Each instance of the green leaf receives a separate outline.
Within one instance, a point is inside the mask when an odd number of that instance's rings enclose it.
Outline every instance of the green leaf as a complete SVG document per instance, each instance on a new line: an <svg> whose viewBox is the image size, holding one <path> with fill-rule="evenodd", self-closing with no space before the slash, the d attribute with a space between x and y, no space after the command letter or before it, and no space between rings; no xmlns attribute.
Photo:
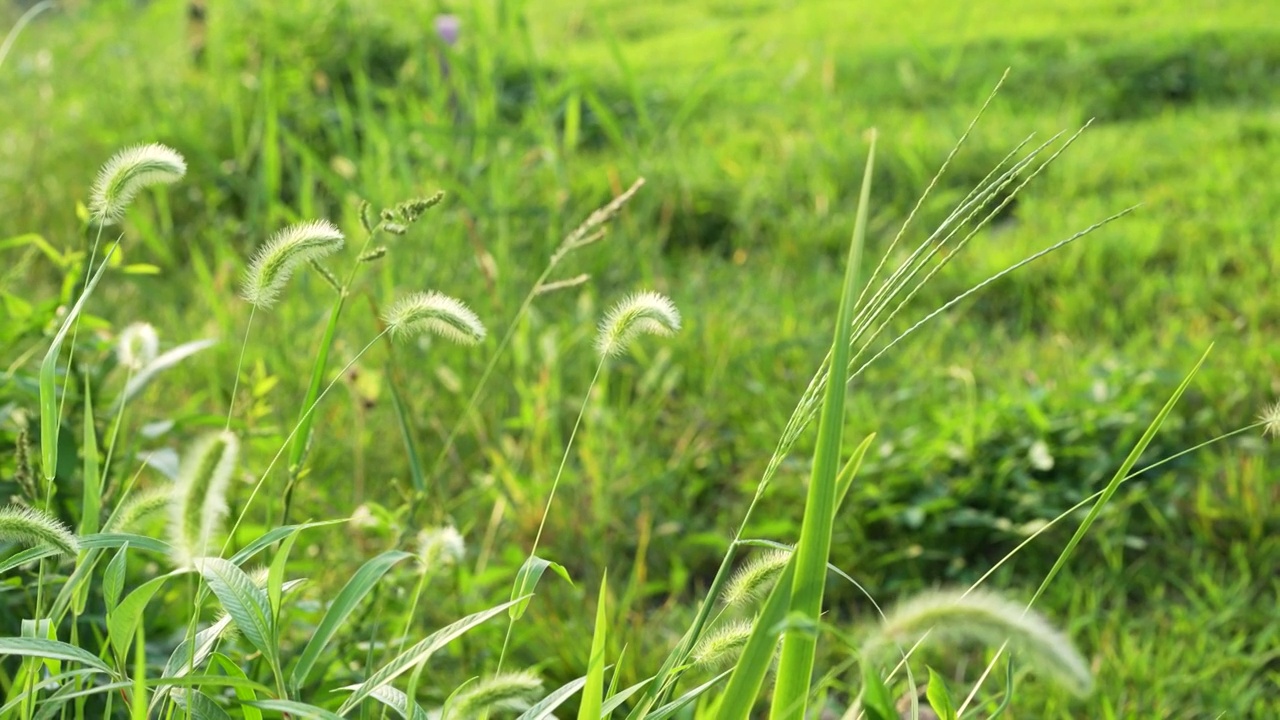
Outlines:
<svg viewBox="0 0 1280 720"><path fill-rule="evenodd" d="M513 587L511 597L513 601L520 596L526 598L512 607L510 613L511 620L518 620L525 612L532 594L544 572L549 568L572 586L572 581L566 569L561 565L534 555L528 558L518 572Z"/></svg>
<svg viewBox="0 0 1280 720"><path fill-rule="evenodd" d="M294 533L309 529L334 525L344 524L348 521L344 519L319 521L275 527L262 535L230 558L231 563L238 566L242 565L258 553Z"/></svg>
<svg viewBox="0 0 1280 720"><path fill-rule="evenodd" d="M102 660L82 649L64 642L40 638L14 637L2 637L0 641L0 655L11 655L76 662L115 677L114 673Z"/></svg>
<svg viewBox="0 0 1280 720"><path fill-rule="evenodd" d="M83 487L82 502L82 515L78 535L88 535L98 532L101 512L101 498L102 480L99 461L99 452L94 424L91 387L88 376L84 382L84 395L82 453L83 459L82 482ZM83 610L83 602L78 602L79 612Z"/></svg>
<svg viewBox="0 0 1280 720"><path fill-rule="evenodd" d="M602 705L601 714L602 719L610 717L611 713L623 704L627 699L653 682L654 678L651 677L634 684L610 696Z"/></svg>
<svg viewBox="0 0 1280 720"><path fill-rule="evenodd" d="M530 707L516 719L519 720L544 720L552 716L553 711L580 690L587 681L587 677L583 676L567 683L551 693Z"/></svg>
<svg viewBox="0 0 1280 720"><path fill-rule="evenodd" d="M126 533L98 533L78 538L81 546L86 549L99 548L117 548L127 543L133 548L169 555L173 550L172 546L164 541L141 535Z"/></svg>
<svg viewBox="0 0 1280 720"><path fill-rule="evenodd" d="M210 627L196 633L194 652L191 648L191 643L185 639L172 651L161 676L167 678L179 678L188 674L192 669L201 665L211 654L222 636L230 627L232 620L229 615L221 618Z"/></svg>
<svg viewBox="0 0 1280 720"><path fill-rule="evenodd" d="M339 710L339 714L344 714L352 709L378 688L387 684L408 670L428 660L432 654L453 640L524 599L518 598L480 612L473 614L437 631L399 655L370 676L365 682L360 684L350 697L345 701Z"/></svg>
<svg viewBox="0 0 1280 720"><path fill-rule="evenodd" d="M255 689L249 683L248 677L242 668L225 655L218 653L214 653L210 661L211 667L216 667L229 676L245 681L246 685L237 685L233 687L237 697L241 704L240 710L244 720L262 720L262 714L254 707L248 704L258 699Z"/></svg>
<svg viewBox="0 0 1280 720"><path fill-rule="evenodd" d="M389 372L388 377L388 385L401 436L405 449L413 489L417 492L425 492L426 486L425 475L413 435L406 407L394 377Z"/></svg>
<svg viewBox="0 0 1280 720"><path fill-rule="evenodd" d="M0 562L0 574L4 573L28 563L60 554L62 550L49 546L41 546L28 549L18 553Z"/></svg>
<svg viewBox="0 0 1280 720"><path fill-rule="evenodd" d="M107 617L108 641L115 651L118 658L124 658L142 619L145 609L155 594L173 575L169 574L155 578L143 584L129 593L114 611L109 611Z"/></svg>
<svg viewBox="0 0 1280 720"><path fill-rule="evenodd" d="M408 720L428 720L430 716L415 702L411 702L405 693L389 685L380 687L372 692L370 696L395 711L399 716ZM357 684L340 689L349 690L357 688Z"/></svg>
<svg viewBox="0 0 1280 720"><path fill-rule="evenodd" d="M929 678L926 690L926 696L931 707L940 720L958 720L955 704L943 678L930 667L929 672Z"/></svg>
<svg viewBox="0 0 1280 720"><path fill-rule="evenodd" d="M175 702L182 708L190 711L192 720L232 720L231 716L220 706L205 694L198 690L188 690L173 693Z"/></svg>
<svg viewBox="0 0 1280 720"><path fill-rule="evenodd" d="M595 625L589 660L586 684L579 707L578 720L599 720L603 701L606 640L608 618L606 612L607 582L607 569L602 578L598 599Z"/></svg>
<svg viewBox="0 0 1280 720"><path fill-rule="evenodd" d="M298 533L288 535L282 543L280 548L273 559L268 571L267 591L272 617L278 621L280 611L284 578L289 555L294 544L298 537Z"/></svg>
<svg viewBox="0 0 1280 720"><path fill-rule="evenodd" d="M898 720L898 715L888 689L884 683L875 667L868 663L863 663L862 674L863 685L862 696L862 706L869 720Z"/></svg>
<svg viewBox="0 0 1280 720"><path fill-rule="evenodd" d="M866 231L875 154L875 137L873 133L866 164L833 337L826 389L820 416L817 443L798 544L794 553L795 575L789 608L817 622L821 612L836 508L839 501L838 474L843 435L847 384L844 374L849 363L852 322ZM816 636L805 632L789 632L784 635L770 717L780 720L801 720L806 714L816 648Z"/></svg>
<svg viewBox="0 0 1280 720"><path fill-rule="evenodd" d="M290 682L295 692L306 683L320 655L357 606L395 564L413 555L397 550L389 550L367 561L348 581L334 599L308 641L290 675Z"/></svg>
<svg viewBox="0 0 1280 720"><path fill-rule="evenodd" d="M306 720L344 720L341 715L301 702L287 700L270 699L249 702L245 705L265 710L273 710L281 712L285 717L300 718Z"/></svg>
<svg viewBox="0 0 1280 720"><path fill-rule="evenodd" d="M665 720L673 716L687 705L700 697L724 679L729 676L732 671L726 670L703 684L692 689L646 716L647 720Z"/></svg>
<svg viewBox="0 0 1280 720"><path fill-rule="evenodd" d="M130 545L125 541L120 547L107 566L104 572L103 587L102 591L107 612L109 616L113 613L119 602L123 589L127 564L127 553Z"/></svg>
<svg viewBox="0 0 1280 720"><path fill-rule="evenodd" d="M208 583L211 589L247 641L275 666L278 658L275 633L275 625L266 593L255 585L249 576L229 561L218 558L200 558L195 561L196 568Z"/></svg>

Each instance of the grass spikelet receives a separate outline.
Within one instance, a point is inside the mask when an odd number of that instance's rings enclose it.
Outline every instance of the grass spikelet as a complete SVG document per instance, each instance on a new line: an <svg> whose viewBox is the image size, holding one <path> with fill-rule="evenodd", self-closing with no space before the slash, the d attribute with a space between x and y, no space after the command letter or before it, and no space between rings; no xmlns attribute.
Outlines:
<svg viewBox="0 0 1280 720"><path fill-rule="evenodd" d="M551 263L554 267L568 253L599 240L604 234L599 230L615 217L644 184L645 180L640 177L624 192L602 207L593 212L585 221L566 236L552 256Z"/></svg>
<svg viewBox="0 0 1280 720"><path fill-rule="evenodd" d="M752 620L735 620L720 625L706 634L693 649L690 658L695 666L704 669L719 669L734 663L747 643L753 628Z"/></svg>
<svg viewBox="0 0 1280 720"><path fill-rule="evenodd" d="M128 532L136 529L138 524L156 512L167 506L174 494L174 488L169 482L131 495L128 499L116 509L104 528L104 532Z"/></svg>
<svg viewBox="0 0 1280 720"><path fill-rule="evenodd" d="M486 711L520 710L526 708L530 697L542 689L542 681L534 672L525 670L514 672L501 673L479 680L458 693L454 698L445 720L480 717Z"/></svg>
<svg viewBox="0 0 1280 720"><path fill-rule="evenodd" d="M344 237L340 230L327 220L316 220L290 226L276 233L256 252L243 279L241 294L244 299L257 307L266 308L271 306L278 298L280 292L298 266L305 263L313 262L339 251L344 246Z"/></svg>
<svg viewBox="0 0 1280 720"><path fill-rule="evenodd" d="M151 185L170 184L182 178L186 172L186 165L182 156L169 147L159 144L146 144L127 148L114 154L102 168L92 189L89 207L92 219L100 225L109 225L117 222L140 190Z"/></svg>
<svg viewBox="0 0 1280 720"><path fill-rule="evenodd" d="M785 566L791 555L790 551L775 549L756 555L734 574L727 583L721 597L726 606L735 607L747 604L765 595L772 587L778 575Z"/></svg>
<svg viewBox="0 0 1280 720"><path fill-rule="evenodd" d="M0 509L0 540L17 542L34 547L47 545L56 548L64 555L75 555L79 549L79 544L75 535L61 522L42 511L16 505L11 505Z"/></svg>
<svg viewBox="0 0 1280 720"><path fill-rule="evenodd" d="M189 565L192 559L206 555L213 533L227 511L225 498L238 455L238 440L234 434L224 431L206 436L198 441L183 460L170 502L172 543L178 556L175 560L182 566Z"/></svg>
<svg viewBox="0 0 1280 720"><path fill-rule="evenodd" d="M452 526L425 529L418 534L418 553L424 566L430 569L457 564L465 555L465 542L460 533Z"/></svg>
<svg viewBox="0 0 1280 720"><path fill-rule="evenodd" d="M1263 434L1275 437L1280 437L1280 399L1269 405L1263 410L1258 419L1263 423Z"/></svg>
<svg viewBox="0 0 1280 720"><path fill-rule="evenodd" d="M117 347L117 358L121 365L135 372L140 370L154 360L158 353L158 336L154 327L148 323L142 322L129 324L119 335Z"/></svg>
<svg viewBox="0 0 1280 720"><path fill-rule="evenodd" d="M384 320L392 334L398 336L412 336L428 333L432 333L463 345L478 344L486 335L486 331L479 319L465 304L451 297L435 291L414 293L396 302L384 315Z"/></svg>
<svg viewBox="0 0 1280 720"><path fill-rule="evenodd" d="M1051 626L1046 619L1020 605L989 592L975 591L965 594L957 589L925 593L903 603L889 613L882 625L870 635L863 647L864 658L874 661L896 647L906 647L927 636L929 641L954 643L975 642L996 645L1007 642L1015 652L1020 652L1035 668L1048 674L1078 695L1087 695L1092 689L1093 679L1085 659L1066 636Z"/></svg>
<svg viewBox="0 0 1280 720"><path fill-rule="evenodd" d="M600 324L596 346L602 356L613 357L622 354L634 339L641 334L650 334L662 336L674 335L681 327L681 319L677 308L666 296L653 292L643 292L631 295L612 307Z"/></svg>

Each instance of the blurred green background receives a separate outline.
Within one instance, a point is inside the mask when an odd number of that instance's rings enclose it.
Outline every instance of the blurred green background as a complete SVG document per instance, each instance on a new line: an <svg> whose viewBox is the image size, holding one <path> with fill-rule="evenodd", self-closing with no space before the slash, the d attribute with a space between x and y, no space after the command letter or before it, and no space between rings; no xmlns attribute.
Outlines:
<svg viewBox="0 0 1280 720"><path fill-rule="evenodd" d="M1006 67L1008 80L903 239L914 248L1018 141L1094 124L916 297L892 327L899 329L1009 264L1135 203L1137 212L998 282L889 353L850 388L849 436L879 435L835 536L833 560L885 602L922 587L972 581L1036 527L1103 486L1186 371L1212 342L1210 359L1140 466L1251 422L1280 392L1280 162L1280 12L1256 0L777 2L712 0L442 3L401 0L207 1L207 26L193 28L186 1L65 2L27 26L0 67L0 284L1 438L12 448L15 410L35 408L31 378L69 288L30 232L62 251L87 245L78 209L101 162L122 145L163 141L188 158L187 180L138 204L124 224L123 261L140 271L109 276L92 304L86 353L105 355L116 330L135 319L155 324L166 347L209 336L222 342L160 378L130 413L137 423L172 420L128 449L175 448L225 414L248 307L233 295L248 253L285 223L326 216L355 235L360 198L380 207L443 189L447 200L390 249L353 295L333 360L344 363L377 331L376 312L398 294L431 287L464 299L500 335L564 234L640 176L648 181L604 241L570 257L560 275L591 274L588 284L540 297L441 471L431 517L454 521L472 546L469 564L444 587L427 629L503 595L526 551L595 361L591 344L600 311L635 288L663 291L682 309L687 328L672 341L645 341L612 368L590 405L540 554L567 565L576 586L544 581L544 596L512 640L517 658L565 681L582 673L589 639L595 588L607 566L634 678L650 675L706 587L797 399L824 356L866 151L865 129L879 129L868 253L881 254ZM1101 687L1092 699L1073 701L1031 676L1013 705L1019 717L1268 717L1280 711L1280 491L1276 444L1255 431L1178 460L1126 485L1041 605L1093 658ZM388 389L393 378L414 419L414 443L431 459L459 416L490 354L437 346L373 351L321 410L300 516L345 517L363 503L400 507L409 470ZM333 291L313 275L255 326L241 379L248 468L262 467L295 420ZM790 543L797 534L812 439L806 435L772 487L751 534ZM317 600L395 536L320 532L309 551ZM1024 549L991 583L1027 598L1075 526L1067 522ZM851 587L832 586L829 623L851 636L872 611ZM492 661L502 636L473 635L445 669L462 677ZM840 668L852 645L831 641L826 666ZM955 680L973 682L981 663L951 663ZM445 42L436 26L446 14L458 23L456 43ZM4 3L0 28L13 27L25 3ZM8 494L12 457L0 453L0 492Z"/></svg>

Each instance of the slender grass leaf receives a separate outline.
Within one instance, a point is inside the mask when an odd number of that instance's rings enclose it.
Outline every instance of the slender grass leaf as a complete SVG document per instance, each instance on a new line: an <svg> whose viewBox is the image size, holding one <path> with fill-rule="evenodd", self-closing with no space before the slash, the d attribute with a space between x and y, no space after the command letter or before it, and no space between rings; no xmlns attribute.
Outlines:
<svg viewBox="0 0 1280 720"><path fill-rule="evenodd" d="M552 716L553 711L579 691L587 681L587 677L583 676L567 683L554 691L527 709L517 720L544 720Z"/></svg>
<svg viewBox="0 0 1280 720"><path fill-rule="evenodd" d="M898 720L898 715L889 691L876 668L871 663L862 663L862 680L863 684L861 698L862 709L870 720Z"/></svg>
<svg viewBox="0 0 1280 720"><path fill-rule="evenodd" d="M369 560L351 577L338 594L313 632L290 675L290 683L295 691L306 683L319 657L356 607L394 565L412 555L403 551L389 550Z"/></svg>
<svg viewBox="0 0 1280 720"><path fill-rule="evenodd" d="M0 655L10 655L75 662L98 671L114 676L113 671L102 660L81 648L60 641L33 637L2 637L0 641Z"/></svg>
<svg viewBox="0 0 1280 720"><path fill-rule="evenodd" d="M258 699L256 689L249 682L248 678L242 668L225 655L218 653L214 653L210 661L211 667L215 667L230 677L242 680L247 684L233 686L237 698L241 704L240 711L244 720L262 720L262 713L256 708L248 704Z"/></svg>
<svg viewBox="0 0 1280 720"><path fill-rule="evenodd" d="M38 695L46 689L59 688L72 681L95 674L97 670L85 668L81 668L56 675L43 677L39 680L28 690L13 696L7 703L0 707L0 717L9 717L9 713L22 705L33 695ZM13 688L18 688L19 684L15 682Z"/></svg>
<svg viewBox="0 0 1280 720"><path fill-rule="evenodd" d="M370 676L365 682L360 684L350 697L345 701L339 710L339 714L344 714L355 707L375 690L387 684L408 670L428 660L432 654L463 634L526 598L518 598L480 612L473 614L437 631L399 655Z"/></svg>
<svg viewBox="0 0 1280 720"><path fill-rule="evenodd" d="M231 563L238 566L243 564L261 551L284 539L291 534L309 529L333 525L345 524L348 520L342 519L318 521L280 526L272 529L260 536L230 558Z"/></svg>
<svg viewBox="0 0 1280 720"><path fill-rule="evenodd" d="M732 670L727 670L704 683L692 689L646 716L650 720L667 720L714 687L731 674Z"/></svg>
<svg viewBox="0 0 1280 720"><path fill-rule="evenodd" d="M174 549L167 542L141 535L126 533L98 533L78 538L82 548L117 548L127 543L131 548L140 549L168 555Z"/></svg>
<svg viewBox="0 0 1280 720"><path fill-rule="evenodd" d="M370 693L370 697L382 703L396 712L399 716L408 720L429 720L428 714L415 702L411 702L407 694L389 685L380 687ZM350 690L357 689L358 685L351 685L339 689Z"/></svg>
<svg viewBox="0 0 1280 720"><path fill-rule="evenodd" d="M602 578L598 599L595 625L589 660L586 685L583 691L578 714L578 720L599 720L603 701L606 640L608 619L606 612L607 582L607 570Z"/></svg>
<svg viewBox="0 0 1280 720"><path fill-rule="evenodd" d="M213 339L203 339L184 343L156 357L149 363L131 376L124 388L114 402L112 409L112 413L119 413L123 405L144 389L160 373L176 365L187 358L215 345L217 341Z"/></svg>
<svg viewBox="0 0 1280 720"><path fill-rule="evenodd" d="M267 590L272 617L278 620L280 611L285 572L290 552L299 535L295 533L286 537L273 559L268 571Z"/></svg>
<svg viewBox="0 0 1280 720"><path fill-rule="evenodd" d="M926 689L926 696L931 707L940 720L958 720L955 704L950 692L943 678L930 667L928 683Z"/></svg>
<svg viewBox="0 0 1280 720"><path fill-rule="evenodd" d="M601 710L601 717L606 718L610 717L611 713L619 707L627 700L636 693L648 686L655 679L651 677L634 684L610 696L603 704Z"/></svg>
<svg viewBox="0 0 1280 720"><path fill-rule="evenodd" d="M193 720L232 720L231 715L214 701L202 692L198 690L186 690L173 693L174 699L178 706L185 710L189 711Z"/></svg>
<svg viewBox="0 0 1280 720"><path fill-rule="evenodd" d="M232 619L229 615L225 615L209 627L196 633L194 652L191 648L191 643L185 639L172 652L163 670L162 678L178 678L187 675L193 668L198 667L210 656L222 636L231 627Z"/></svg>
<svg viewBox="0 0 1280 720"><path fill-rule="evenodd" d="M59 549L48 546L39 546L22 551L0 562L0 574L29 563L37 561L44 558L62 554Z"/></svg>
<svg viewBox="0 0 1280 720"><path fill-rule="evenodd" d="M102 478L100 471L99 452L94 421L91 386L87 376L84 381L84 395L82 453L83 458L82 475L82 515L78 531L78 535L86 535L98 532L101 512L101 500ZM83 601L76 603L82 611Z"/></svg>
<svg viewBox="0 0 1280 720"><path fill-rule="evenodd" d="M130 544L126 543L122 544L105 569L103 581L102 592L108 616L114 612L119 602L123 589L127 564L127 555Z"/></svg>
<svg viewBox="0 0 1280 720"><path fill-rule="evenodd" d="M404 401L401 395L398 384L392 375L388 373L389 380L387 384L390 390L392 402L408 462L409 470L412 486L416 492L425 492L426 488L425 474L413 435L412 428Z"/></svg>
<svg viewBox="0 0 1280 720"><path fill-rule="evenodd" d="M849 362L852 322L865 238L875 154L875 138L872 134L848 257L842 295L834 330L827 386L820 417L817 443L801 529L801 535L795 551L795 576L790 609L816 623L821 612L836 508L839 500L837 478L843 435L846 385L844 373ZM784 638L770 717L786 720L801 720L806 713L816 646L816 636L805 632L786 632Z"/></svg>
<svg viewBox="0 0 1280 720"><path fill-rule="evenodd" d="M270 699L254 701L245 704L263 710L272 710L279 711L283 717L296 718L307 720L345 720L340 714L301 702L288 700Z"/></svg>
<svg viewBox="0 0 1280 720"><path fill-rule="evenodd" d="M256 585L248 575L229 561L218 558L197 558L194 564L237 627L247 640L275 666L278 650L275 642L275 625L266 593Z"/></svg>
<svg viewBox="0 0 1280 720"><path fill-rule="evenodd" d="M518 620L525 612L532 594L545 571L549 568L572 586L572 581L567 571L562 565L549 561L533 554L525 562L518 571L511 595L512 600L521 597L527 598L511 607L510 616L512 620Z"/></svg>
<svg viewBox="0 0 1280 720"><path fill-rule="evenodd" d="M109 611L107 617L108 643L113 647L118 659L126 655L147 606L156 593L173 575L169 574L155 578L141 585L128 594L113 611Z"/></svg>

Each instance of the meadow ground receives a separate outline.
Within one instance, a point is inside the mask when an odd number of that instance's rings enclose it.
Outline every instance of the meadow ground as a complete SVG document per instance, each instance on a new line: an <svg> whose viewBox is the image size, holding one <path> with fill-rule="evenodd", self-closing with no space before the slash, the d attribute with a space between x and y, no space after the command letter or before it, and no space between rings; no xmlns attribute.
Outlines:
<svg viewBox="0 0 1280 720"><path fill-rule="evenodd" d="M1211 343L1214 349L1139 467L1251 422L1280 392L1280 163L1280 14L1255 0L1088 2L877 2L624 2L616 1L459 4L460 41L446 49L431 29L440 8L401 0L306 0L295 3L211 2L204 56L193 62L183 1L69 3L28 26L0 67L0 288L5 316L0 331L0 496L12 494L14 411L35 408L34 369L47 344L64 271L30 234L60 251L85 248L78 209L102 160L124 145L158 140L182 151L191 167L182 185L143 198L124 224L123 262L88 308L86 353L105 356L116 330L137 319L155 324L165 348L205 337L222 341L164 374L131 407L126 458L181 442L225 417L249 307L233 297L248 254L285 223L323 216L354 233L360 198L380 207L442 190L447 194L356 287L330 363L336 369L376 334L380 306L403 289L435 288L466 300L499 337L564 233L640 176L648 181L604 240L571 256L558 276L591 275L588 283L538 297L456 444L433 464L494 348L375 347L322 407L294 517L342 518L364 505L400 522L411 475L404 434L426 464L433 493L421 519L455 522L470 546L466 562L435 585L418 633L503 599L538 527L540 512L596 361L591 345L600 311L633 289L662 290L681 308L686 328L671 340L642 341L596 385L539 553L565 565L576 584L549 579L510 643L514 665L538 665L552 688L585 671L598 581L607 567L624 685L653 672L700 600L792 410L828 346L870 126L880 132L867 253L880 255L1005 69L1010 77L903 239L912 248L1017 143L1094 123L889 324L892 332L1019 259L1136 203L1137 211L993 284L887 354L850 386L847 433L878 435L835 531L832 558L884 603L924 587L972 582L1034 529L1105 485L1173 389ZM1253 431L1216 444L1125 484L1037 607L1061 625L1092 661L1098 689L1076 700L1032 674L1020 679L1013 717L1270 717L1280 715L1280 492L1276 440ZM296 419L333 291L314 274L272 314L258 316L239 379L246 466L262 466ZM396 537L394 528L317 529L299 544L298 572L313 578L308 600L318 602ZM846 700L858 630L874 614L849 586L832 585L821 668L831 669L832 707ZM784 464L748 534L784 542L796 540L813 433ZM1027 600L1074 529L1070 521L1040 537L986 582ZM480 628L437 665L440 676L463 680L491 665L504 639L499 626ZM960 688L981 672L981 650L930 658ZM16 633L15 588L0 594L0 634ZM280 516L280 486L269 497L247 538ZM69 487L58 499L69 520L80 492ZM10 28L19 13L5 5L0 27Z"/></svg>

